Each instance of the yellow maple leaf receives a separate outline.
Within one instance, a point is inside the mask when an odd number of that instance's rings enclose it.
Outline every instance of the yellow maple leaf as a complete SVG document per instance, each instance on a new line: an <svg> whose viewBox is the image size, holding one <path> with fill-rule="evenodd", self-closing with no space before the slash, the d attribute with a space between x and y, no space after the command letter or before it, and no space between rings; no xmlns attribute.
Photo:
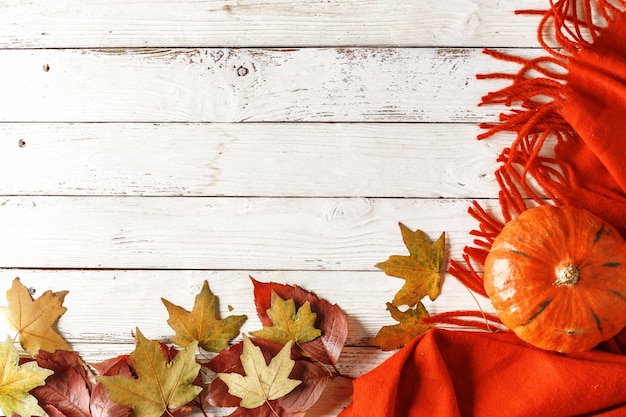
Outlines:
<svg viewBox="0 0 626 417"><path fill-rule="evenodd" d="M386 304L391 315L399 324L387 326L383 326L379 331L375 338L369 341L369 345L377 346L384 350L392 350L403 346L417 336L422 334L429 330L431 326L422 322L422 318L429 317L427 310L420 301L416 307L407 309L406 311L402 311L390 303Z"/></svg>
<svg viewBox="0 0 626 417"><path fill-rule="evenodd" d="M234 372L230 373L218 373L217 375L228 387L228 393L242 399L240 406L249 409L256 408L269 401L285 396L303 382L299 380L290 379L289 376L296 362L290 358L293 341L288 342L272 360L267 364L260 348L252 343L244 333L243 338L243 350L240 358L246 376Z"/></svg>
<svg viewBox="0 0 626 417"><path fill-rule="evenodd" d="M432 244L427 235L421 230L412 231L400 222L403 240L409 252L409 256L393 255L385 262L378 263L376 267L384 271L387 275L404 279L405 283L395 296L392 303L396 306L403 305L414 306L427 294L431 300L435 300L441 292L442 278L440 271L443 263L445 250L445 232Z"/></svg>
<svg viewBox="0 0 626 417"><path fill-rule="evenodd" d="M218 319L218 298L212 293L205 279L202 289L195 299L193 307L191 312L164 299L161 299L168 311L169 315L168 323L176 334L170 341L184 348L194 341L198 341L198 345L206 351L219 352L228 347L228 342L239 334L241 327L247 318L247 315L229 316L224 319Z"/></svg>
<svg viewBox="0 0 626 417"><path fill-rule="evenodd" d="M170 411L191 402L203 389L192 384L201 369L195 358L196 341L191 343L177 354L171 362L167 362L158 341L149 340L137 329L137 344L135 349L130 355L137 374L137 379L124 376L97 376L97 380L103 383L109 392L110 399L119 404L132 408L134 417L160 417L165 413L172 415Z"/></svg>
<svg viewBox="0 0 626 417"><path fill-rule="evenodd" d="M273 326L264 326L262 330L255 331L250 333L253 336L262 338L266 340L281 344L291 341L298 343L304 343L315 339L321 335L321 331L314 326L315 322L317 318L317 314L311 311L310 303L307 300L296 312L295 303L293 299L284 300L272 290L271 301L271 308L267 310L267 314L273 323Z"/></svg>
<svg viewBox="0 0 626 417"><path fill-rule="evenodd" d="M11 327L18 332L20 343L24 350L33 356L37 355L40 350L51 352L58 350L69 350L70 346L54 327L55 323L67 309L61 305L68 291L54 293L49 290L36 299L32 298L27 287L20 283L19 278L15 278L10 289L6 293L9 307L3 310Z"/></svg>
<svg viewBox="0 0 626 417"><path fill-rule="evenodd" d="M0 408L5 416L19 415L23 417L40 416L46 415L44 410L38 404L37 399L30 395L28 392L37 387L44 385L45 379L53 373L53 371L39 367L35 361L28 362L19 366L19 355L12 342L8 336L6 342L0 345Z"/></svg>

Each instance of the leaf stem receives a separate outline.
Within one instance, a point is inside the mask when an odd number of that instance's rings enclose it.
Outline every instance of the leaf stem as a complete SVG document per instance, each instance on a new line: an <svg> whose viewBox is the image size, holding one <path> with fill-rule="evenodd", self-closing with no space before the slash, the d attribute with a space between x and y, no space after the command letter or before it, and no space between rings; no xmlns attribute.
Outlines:
<svg viewBox="0 0 626 417"><path fill-rule="evenodd" d="M199 397L196 397L195 401L194 401L196 405L203 415L204 417L208 417L207 413L206 412L203 407L202 402L203 401L199 400Z"/></svg>
<svg viewBox="0 0 626 417"><path fill-rule="evenodd" d="M265 402L271 411L276 417L280 417L280 416L272 406L267 398L266 398Z"/></svg>
<svg viewBox="0 0 626 417"><path fill-rule="evenodd" d="M308 353L299 342L295 341L294 345L298 347L299 350L302 355L308 358L315 364L328 372L330 378L340 377L348 379L353 380L356 378L349 376L345 375L340 372L335 363L330 363L332 370L329 369L328 365L315 358Z"/></svg>

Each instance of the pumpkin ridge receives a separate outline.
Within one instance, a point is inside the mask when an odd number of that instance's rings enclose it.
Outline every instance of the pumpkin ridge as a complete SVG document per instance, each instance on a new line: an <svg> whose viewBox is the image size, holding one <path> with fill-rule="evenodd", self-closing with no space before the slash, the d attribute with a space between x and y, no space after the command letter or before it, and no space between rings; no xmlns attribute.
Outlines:
<svg viewBox="0 0 626 417"><path fill-rule="evenodd" d="M603 331L600 318L597 315L593 309L590 309L591 312L595 321L596 325L598 329L601 334L603 333Z"/></svg>
<svg viewBox="0 0 626 417"><path fill-rule="evenodd" d="M594 239L593 244L594 246L602 237L603 236L608 236L611 234L610 230L606 230L605 227L605 223L602 223L600 228L596 234Z"/></svg>
<svg viewBox="0 0 626 417"><path fill-rule="evenodd" d="M520 323L520 327L523 327L528 325L544 312L545 309L549 306L552 301L552 299L550 299L543 302L543 303L539 305L539 310L534 313L527 321L521 324Z"/></svg>
<svg viewBox="0 0 626 417"><path fill-rule="evenodd" d="M610 292L618 297L623 300L626 301L626 297L625 297L618 291L614 290L610 290Z"/></svg>

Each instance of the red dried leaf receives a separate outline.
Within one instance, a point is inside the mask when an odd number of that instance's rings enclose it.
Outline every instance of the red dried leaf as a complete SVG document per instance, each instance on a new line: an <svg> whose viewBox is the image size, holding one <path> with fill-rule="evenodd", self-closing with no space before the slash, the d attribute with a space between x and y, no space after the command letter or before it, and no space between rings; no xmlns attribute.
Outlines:
<svg viewBox="0 0 626 417"><path fill-rule="evenodd" d="M51 404L47 404L43 406L42 406L48 417L67 417L52 405Z"/></svg>
<svg viewBox="0 0 626 417"><path fill-rule="evenodd" d="M129 355L121 355L116 357L108 359L100 363L90 364L96 371L98 375L107 376L120 375L129 377L133 376L132 366L132 362Z"/></svg>
<svg viewBox="0 0 626 417"><path fill-rule="evenodd" d="M110 400L108 392L102 383L98 382L93 389L92 394L90 408L92 417L125 417L131 412L130 408L116 403ZM132 362L129 355L123 355L106 360L98 364L91 364L101 376L109 376L120 375L128 377L133 377Z"/></svg>
<svg viewBox="0 0 626 417"><path fill-rule="evenodd" d="M92 417L89 408L92 384L83 362L77 353L62 350L58 350L53 353L41 351L36 360L39 366L52 370L54 374L48 377L45 385L33 389L31 393L38 401L40 405L50 415L70 417Z"/></svg>
<svg viewBox="0 0 626 417"><path fill-rule="evenodd" d="M347 316L338 306L318 297L296 285L292 286L278 283L262 283L250 277L254 286L254 296L257 313L263 326L272 326L273 322L266 313L271 307L272 290L283 299L293 299L298 309L307 301L310 303L311 310L318 315L314 325L322 332L321 336L309 342L301 344L302 349L306 351L313 359L324 364L335 366L347 339L348 329L348 321Z"/></svg>
<svg viewBox="0 0 626 417"><path fill-rule="evenodd" d="M102 383L98 382L95 387L92 393L91 400L90 409L92 417L127 417L132 409L116 403L110 400L108 392Z"/></svg>
<svg viewBox="0 0 626 417"><path fill-rule="evenodd" d="M318 400L325 388L330 378L330 374L323 368L311 362L294 348L290 356L296 363L288 378L302 380L301 384L288 394L283 397L253 409L246 409L239 407L229 416L275 417L274 410L282 417L291 417L303 415ZM245 375L240 359L243 349L243 343L240 342L221 352L207 364L208 368L217 373L236 372ZM228 386L217 377L210 385L206 399L209 404L220 407L237 407L242 399L228 393ZM267 363L276 356L283 346L258 338L250 338L255 345L260 347Z"/></svg>

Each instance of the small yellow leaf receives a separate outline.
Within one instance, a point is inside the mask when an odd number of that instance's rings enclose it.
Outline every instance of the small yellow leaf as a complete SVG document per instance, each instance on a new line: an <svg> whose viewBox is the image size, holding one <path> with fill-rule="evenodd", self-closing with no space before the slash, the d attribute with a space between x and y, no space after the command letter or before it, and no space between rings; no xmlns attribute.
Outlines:
<svg viewBox="0 0 626 417"><path fill-rule="evenodd" d="M440 271L443 263L445 250L445 233L441 234L437 241L431 243L427 235L419 229L413 232L401 223L400 225L402 236L410 255L406 256L394 255L384 262L379 263L375 266L382 270L388 275L404 279L405 283L393 300L394 306L405 305L412 306L417 304L427 294L431 300L435 300L441 292L442 278Z"/></svg>
<svg viewBox="0 0 626 417"><path fill-rule="evenodd" d="M289 375L295 365L295 361L291 359L291 350L293 342L289 341L267 365L261 349L253 344L244 333L243 338L243 351L240 358L246 376L235 373L218 373L217 375L228 387L228 393L242 399L240 406L249 409L258 407L266 402L280 398L288 394L303 382L295 379L290 379Z"/></svg>
<svg viewBox="0 0 626 417"><path fill-rule="evenodd" d="M20 283L19 278L15 278L10 289L6 292L8 303L8 307L5 311L8 322L13 329L18 331L20 343L24 350L33 356L37 355L40 349L51 353L57 350L69 350L70 346L56 330L54 326L57 321L67 310L62 304L68 291L54 293L48 290L38 298L33 300L27 287Z"/></svg>
<svg viewBox="0 0 626 417"><path fill-rule="evenodd" d="M369 341L370 345L381 347L382 350L392 350L403 346L417 336L422 334L429 330L431 326L422 322L422 318L429 317L427 310L420 301L415 308L410 308L405 311L401 311L391 303L387 303L387 307L391 314L392 318L399 322L399 324L388 326L383 326L378 333L375 338Z"/></svg>
<svg viewBox="0 0 626 417"><path fill-rule="evenodd" d="M37 387L45 384L45 379L49 376L53 374L53 371L39 367L35 361L28 362L20 366L19 363L19 355L10 338L7 337L6 342L0 345L0 408L5 416L19 415L23 417L38 416L44 416L45 412L38 404L37 400L32 396L28 392Z"/></svg>
<svg viewBox="0 0 626 417"><path fill-rule="evenodd" d="M273 323L273 326L265 326L260 330L251 332L251 335L262 338L266 340L281 344L291 341L298 343L305 343L315 339L321 335L321 331L315 327L315 322L317 318L317 314L311 311L310 303L307 300L296 312L295 303L293 299L284 300L272 290L271 301L271 308L267 310L267 314Z"/></svg>
<svg viewBox="0 0 626 417"><path fill-rule="evenodd" d="M217 352L227 348L228 342L239 334L240 329L247 317L246 315L229 316L224 319L218 319L218 299L211 291L207 281L204 281L203 287L200 293L196 296L192 311L190 312L162 298L162 301L168 310L169 316L168 323L177 334L172 338L172 342L182 347L186 347L194 341L198 341L199 346L206 351Z"/></svg>

